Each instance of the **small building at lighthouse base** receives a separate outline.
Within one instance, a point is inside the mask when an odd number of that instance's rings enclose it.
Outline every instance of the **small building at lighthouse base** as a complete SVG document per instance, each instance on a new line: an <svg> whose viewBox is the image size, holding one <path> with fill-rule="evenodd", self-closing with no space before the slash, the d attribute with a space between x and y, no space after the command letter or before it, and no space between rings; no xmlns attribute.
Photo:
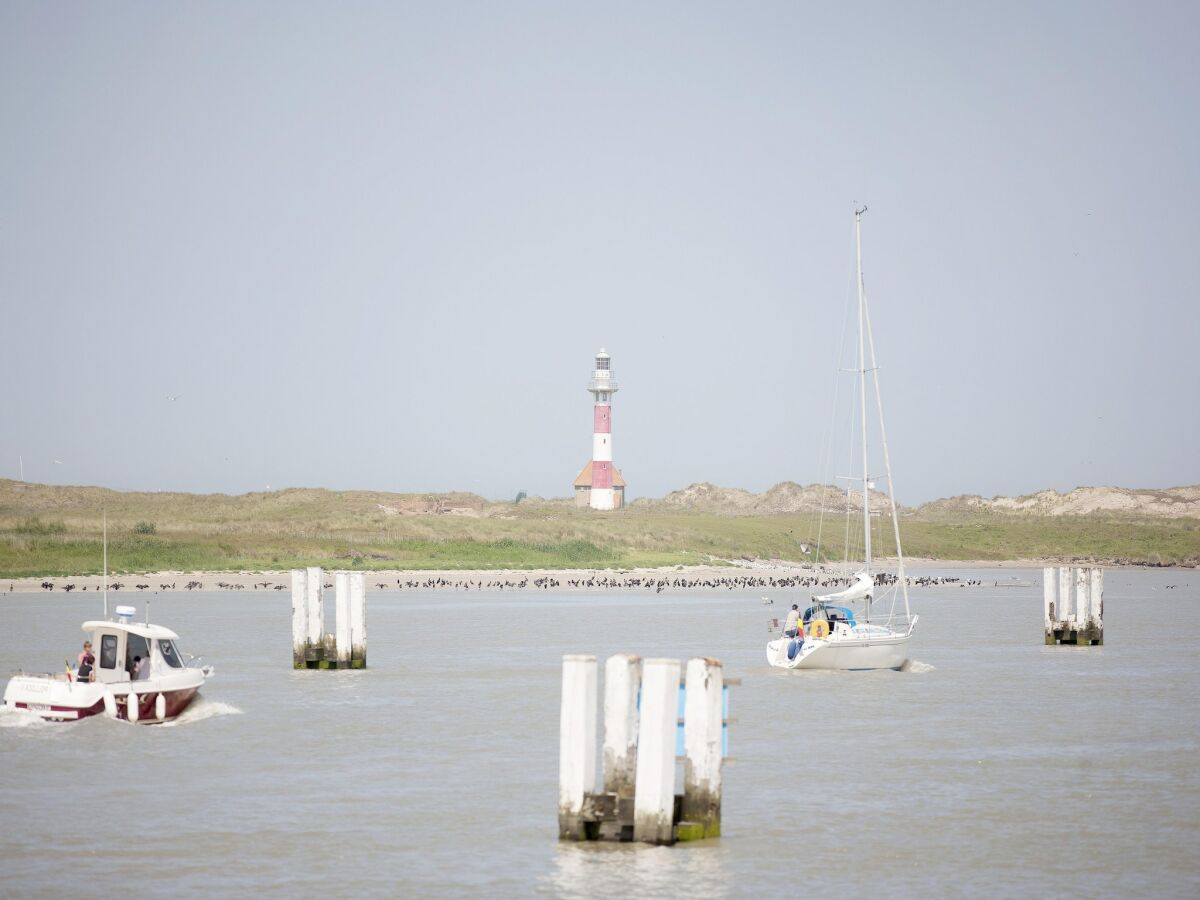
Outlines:
<svg viewBox="0 0 1200 900"><path fill-rule="evenodd" d="M580 472L574 482L575 507L591 507L592 475L592 468L593 464L590 460ZM612 472L612 509L618 509L624 507L625 482L619 470L613 467Z"/></svg>

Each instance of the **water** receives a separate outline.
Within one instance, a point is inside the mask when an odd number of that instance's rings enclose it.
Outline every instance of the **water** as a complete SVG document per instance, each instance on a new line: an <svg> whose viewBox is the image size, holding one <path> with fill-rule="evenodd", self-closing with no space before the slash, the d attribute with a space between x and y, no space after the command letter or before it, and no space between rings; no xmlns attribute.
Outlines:
<svg viewBox="0 0 1200 900"><path fill-rule="evenodd" d="M141 895L481 895L739 896L780 891L841 895L1200 894L1200 678L1189 636L1200 632L1200 571L1108 571L1106 581L1106 647L1044 648L1040 588L926 588L912 593L920 617L912 671L832 674L777 671L765 666L766 620L800 598L798 592L771 592L776 605L764 608L758 592L697 594L374 593L369 597L369 671L295 673L290 667L290 598L263 594L158 595L152 617L180 632L182 647L218 667L201 701L174 727L138 727L97 718L70 725L43 723L25 714L0 713L0 895L136 892ZM718 656L743 685L732 689L731 763L725 770L723 838L678 848L560 844L556 839L558 693L562 653ZM94 596L13 595L0 600L0 669L56 669L79 651L81 620L97 615ZM994 580L994 572L954 573Z"/></svg>

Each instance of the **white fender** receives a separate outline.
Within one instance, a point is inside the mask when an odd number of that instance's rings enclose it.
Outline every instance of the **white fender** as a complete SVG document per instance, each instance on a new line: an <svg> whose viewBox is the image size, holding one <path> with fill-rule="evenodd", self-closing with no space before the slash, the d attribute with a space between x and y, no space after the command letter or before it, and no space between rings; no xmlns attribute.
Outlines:
<svg viewBox="0 0 1200 900"><path fill-rule="evenodd" d="M136 693L131 689L126 696L127 718L132 723L138 722L140 710L140 699Z"/></svg>
<svg viewBox="0 0 1200 900"><path fill-rule="evenodd" d="M114 694L110 688L105 688L103 694L104 714L108 717L113 719L117 718L117 706Z"/></svg>
<svg viewBox="0 0 1200 900"><path fill-rule="evenodd" d="M155 702L155 715L157 719L161 720L165 718L166 708L165 694L159 693Z"/></svg>

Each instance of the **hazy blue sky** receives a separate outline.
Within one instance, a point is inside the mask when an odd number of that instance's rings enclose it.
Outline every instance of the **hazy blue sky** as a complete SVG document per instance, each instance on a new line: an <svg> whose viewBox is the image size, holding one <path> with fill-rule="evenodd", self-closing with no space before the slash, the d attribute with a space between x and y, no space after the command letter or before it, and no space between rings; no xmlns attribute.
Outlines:
<svg viewBox="0 0 1200 900"><path fill-rule="evenodd" d="M852 203L865 201L864 250L899 497L906 504L964 492L992 495L1091 484L1162 486L1200 482L1200 381L1196 249L1200 239L1200 6L1194 3L872 4L822 3L26 3L0 4L0 476L58 483L231 492L299 485L408 491L463 489L509 498L519 489L560 497L591 452L590 357L605 345L622 386L614 401L614 456L634 496L657 495L700 479L759 490L781 480L816 481L853 258Z"/></svg>

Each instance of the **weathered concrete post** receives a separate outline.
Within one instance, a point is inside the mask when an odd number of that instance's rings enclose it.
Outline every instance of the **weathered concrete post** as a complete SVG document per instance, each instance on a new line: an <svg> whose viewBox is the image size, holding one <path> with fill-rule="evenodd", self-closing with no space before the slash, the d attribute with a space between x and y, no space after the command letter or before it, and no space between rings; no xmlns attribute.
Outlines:
<svg viewBox="0 0 1200 900"><path fill-rule="evenodd" d="M293 626L293 660L294 668L305 668L305 657L308 635L306 580L307 572L303 569L296 569L291 571L291 583Z"/></svg>
<svg viewBox="0 0 1200 900"><path fill-rule="evenodd" d="M323 570L319 567L308 567L306 575L307 622L307 641L311 648L322 647L324 619L323 596Z"/></svg>
<svg viewBox="0 0 1200 900"><path fill-rule="evenodd" d="M351 649L350 664L352 668L366 668L366 591L365 572L354 572L350 578L350 645Z"/></svg>
<svg viewBox="0 0 1200 900"><path fill-rule="evenodd" d="M1060 612L1057 591L1058 585L1057 570L1053 567L1044 567L1043 572L1044 613L1045 643L1050 646L1057 643L1055 635L1055 626Z"/></svg>
<svg viewBox="0 0 1200 900"><path fill-rule="evenodd" d="M560 718L559 839L632 841L666 844L720 836L722 761L725 751L726 689L738 679L725 680L720 660L699 658L688 661L686 684L680 684L680 661L673 659L643 659L630 655L614 655L605 662L603 788L595 793L596 663L594 656L563 656L562 704ZM675 794L677 752L685 755L684 795Z"/></svg>
<svg viewBox="0 0 1200 900"><path fill-rule="evenodd" d="M1051 568L1044 569L1045 641L1047 645L1061 644L1086 646L1103 644L1103 569L1096 567L1059 567L1056 572Z"/></svg>
<svg viewBox="0 0 1200 900"><path fill-rule="evenodd" d="M680 665L677 659L652 658L644 661L636 773L634 816L634 840L648 843L673 844L674 807L675 751Z"/></svg>
<svg viewBox="0 0 1200 900"><path fill-rule="evenodd" d="M720 836L722 743L724 694L722 664L718 660L707 658L693 658L688 661L686 672L684 731L685 750L683 799L678 836L679 840L690 840Z"/></svg>
<svg viewBox="0 0 1200 900"><path fill-rule="evenodd" d="M1098 567L1091 570L1090 596L1090 619L1095 639L1099 645L1103 645L1103 592L1104 570Z"/></svg>
<svg viewBox="0 0 1200 900"><path fill-rule="evenodd" d="M638 714L637 701L641 683L641 659L631 655L615 655L606 659L605 676L603 759L603 792L617 794L619 799L630 800L634 797L638 736Z"/></svg>
<svg viewBox="0 0 1200 900"><path fill-rule="evenodd" d="M586 794L594 790L596 773L596 736L597 664L595 655L564 655L563 662L560 722L559 839L586 840L587 836L582 816Z"/></svg>
<svg viewBox="0 0 1200 900"><path fill-rule="evenodd" d="M1058 594L1060 608L1058 617L1059 623L1066 623L1072 614L1072 595L1071 572L1070 567L1059 567L1058 572L1059 585Z"/></svg>
<svg viewBox="0 0 1200 900"><path fill-rule="evenodd" d="M1090 580L1088 569L1081 567L1075 567L1073 571L1075 586L1075 604L1074 608L1076 629L1081 630L1086 629L1090 610L1089 594Z"/></svg>
<svg viewBox="0 0 1200 900"><path fill-rule="evenodd" d="M351 659L350 614L350 586L351 572L336 572L335 577L335 615L336 659L337 669L349 668Z"/></svg>

